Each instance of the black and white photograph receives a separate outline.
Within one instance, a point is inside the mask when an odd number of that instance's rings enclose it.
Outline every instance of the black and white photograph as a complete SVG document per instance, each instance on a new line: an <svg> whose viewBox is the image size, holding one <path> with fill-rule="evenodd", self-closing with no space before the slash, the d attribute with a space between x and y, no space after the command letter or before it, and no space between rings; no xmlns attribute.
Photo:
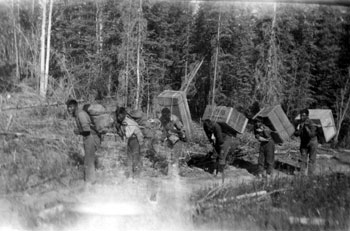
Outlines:
<svg viewBox="0 0 350 231"><path fill-rule="evenodd" d="M0 231L317 231L350 231L350 0L0 0Z"/></svg>

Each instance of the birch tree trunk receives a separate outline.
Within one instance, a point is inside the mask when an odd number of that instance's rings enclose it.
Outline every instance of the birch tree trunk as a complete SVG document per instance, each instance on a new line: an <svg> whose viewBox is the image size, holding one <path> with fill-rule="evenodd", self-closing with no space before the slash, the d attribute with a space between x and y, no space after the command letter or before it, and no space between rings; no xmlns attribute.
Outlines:
<svg viewBox="0 0 350 231"><path fill-rule="evenodd" d="M141 22L142 4L142 0L140 0L140 2L138 14L138 22L137 47L137 68L136 66L137 82L136 94L135 105L135 109L138 109L140 104L140 94L141 86L140 67L140 58L141 40Z"/></svg>
<svg viewBox="0 0 350 231"><path fill-rule="evenodd" d="M102 51L103 40L102 33L103 26L102 15L102 10L100 5L98 1L96 1L96 32L97 50L97 54L101 53Z"/></svg>
<svg viewBox="0 0 350 231"><path fill-rule="evenodd" d="M278 97L282 88L282 84L280 79L278 75L278 68L277 49L275 28L276 26L276 13L277 3L274 3L274 13L272 21L271 32L270 46L269 50L268 63L268 67L267 80L268 84L267 88L267 92L265 96L265 103L269 105L273 105L277 103L278 101Z"/></svg>
<svg viewBox="0 0 350 231"><path fill-rule="evenodd" d="M103 11L103 5L101 6L99 2L100 1L96 1L96 26L96 54L98 55L99 65L99 70L100 76L103 72L102 57L103 56L98 54L102 54L103 44L103 35L102 37L103 23L102 15ZM108 75L107 90L107 95L110 96L111 94L111 85L112 83L111 78L111 74Z"/></svg>
<svg viewBox="0 0 350 231"><path fill-rule="evenodd" d="M215 105L215 92L217 77L217 72L218 60L220 44L220 36L221 18L221 10L219 13L218 23L217 38L217 44L215 57L214 72L214 76L212 88L212 105Z"/></svg>
<svg viewBox="0 0 350 231"><path fill-rule="evenodd" d="M46 86L45 81L45 41L46 33L45 35L46 21L46 0L42 0L42 6L43 10L42 17L41 39L40 54L40 85L39 87L40 95L44 97L46 96L46 92L45 87Z"/></svg>
<svg viewBox="0 0 350 231"><path fill-rule="evenodd" d="M188 25L187 23L186 34L186 48L185 69L185 73L184 82L187 82L188 80L188 66L189 50L189 44L190 34L190 30L191 20L189 20L187 21ZM187 17L190 13L190 3L188 3L187 10Z"/></svg>
<svg viewBox="0 0 350 231"><path fill-rule="evenodd" d="M132 4L132 0L129 0L128 20L127 31L127 36L126 53L126 62L125 79L125 85L124 106L127 107L128 103L128 94L129 76L129 58L130 48L129 50L131 31L131 16Z"/></svg>
<svg viewBox="0 0 350 231"><path fill-rule="evenodd" d="M49 13L47 33L47 38L46 55L45 73L45 86L44 91L45 89L45 95L46 95L48 87L48 78L49 68L50 52L50 48L51 28L52 14L53 0L49 0Z"/></svg>
<svg viewBox="0 0 350 231"><path fill-rule="evenodd" d="M335 146L338 144L340 130L343 122L349 110L350 102L350 94L349 96L350 90L350 79L349 81L350 75L350 70L349 73L349 77L346 81L344 85L344 88L340 90L339 98L336 100L337 118L337 129L335 137L333 142ZM345 98L348 97L347 99Z"/></svg>
<svg viewBox="0 0 350 231"><path fill-rule="evenodd" d="M96 2L96 12L95 25L96 41L96 52L98 55L100 51L99 48L99 5L97 0Z"/></svg>
<svg viewBox="0 0 350 231"><path fill-rule="evenodd" d="M14 4L14 0L12 0L12 4L13 20L13 26L14 44L15 52L16 74L16 78L14 82L17 83L18 83L19 79L20 79L19 74L19 62L18 45L17 38L16 21L17 21L16 19L17 17L16 16ZM17 3L17 9L19 6L17 1Z"/></svg>

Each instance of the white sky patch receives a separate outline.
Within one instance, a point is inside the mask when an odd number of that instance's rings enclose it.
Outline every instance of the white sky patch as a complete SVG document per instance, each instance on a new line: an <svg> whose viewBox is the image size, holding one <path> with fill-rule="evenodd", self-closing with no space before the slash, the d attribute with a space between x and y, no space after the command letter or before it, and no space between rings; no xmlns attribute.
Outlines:
<svg viewBox="0 0 350 231"><path fill-rule="evenodd" d="M193 11L193 15L197 13L199 9L200 5L200 1L195 0L191 0L190 2L194 7Z"/></svg>

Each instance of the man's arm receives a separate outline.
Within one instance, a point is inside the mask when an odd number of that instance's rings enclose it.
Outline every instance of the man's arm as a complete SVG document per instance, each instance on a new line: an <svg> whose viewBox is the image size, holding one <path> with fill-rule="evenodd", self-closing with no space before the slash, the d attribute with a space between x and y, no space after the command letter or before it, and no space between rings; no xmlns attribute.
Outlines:
<svg viewBox="0 0 350 231"><path fill-rule="evenodd" d="M175 119L174 124L177 129L182 131L184 126L183 125L181 121L180 120L176 120Z"/></svg>
<svg viewBox="0 0 350 231"><path fill-rule="evenodd" d="M262 141L266 142L272 139L271 133L272 133L271 129L264 125L260 126L262 127L256 128L255 129L255 137L258 141L262 142Z"/></svg>
<svg viewBox="0 0 350 231"><path fill-rule="evenodd" d="M309 123L305 124L305 128L307 133L308 133L309 137L312 138L316 136L317 134L317 128L313 121L311 120L306 121Z"/></svg>
<svg viewBox="0 0 350 231"><path fill-rule="evenodd" d="M300 123L297 127L297 128L294 133L294 135L298 137L299 136L301 135Z"/></svg>
<svg viewBox="0 0 350 231"><path fill-rule="evenodd" d="M216 139L216 143L219 145L222 145L224 142L222 130L219 124L215 123L214 126L214 135Z"/></svg>
<svg viewBox="0 0 350 231"><path fill-rule="evenodd" d="M210 131L209 130L207 127L208 126L203 126L205 133L207 137L210 142L210 143L214 143L214 141L212 139L212 134L214 134Z"/></svg>
<svg viewBox="0 0 350 231"><path fill-rule="evenodd" d="M271 133L273 132L270 128L264 125L263 127L264 133L265 138L268 139L272 139Z"/></svg>
<svg viewBox="0 0 350 231"><path fill-rule="evenodd" d="M142 133L139 127L134 127L134 133L136 136L138 140L140 145L142 145L144 141L144 138Z"/></svg>
<svg viewBox="0 0 350 231"><path fill-rule="evenodd" d="M122 124L118 122L117 123L116 121L115 126L117 133L121 138L122 139L126 138L125 137L125 132L123 130Z"/></svg>
<svg viewBox="0 0 350 231"><path fill-rule="evenodd" d="M257 140L259 140L263 132L262 126L260 126L254 125L254 135Z"/></svg>
<svg viewBox="0 0 350 231"><path fill-rule="evenodd" d="M259 141L265 141L262 135L263 133L263 129L264 128L260 127L255 126L254 128L254 132L255 138Z"/></svg>

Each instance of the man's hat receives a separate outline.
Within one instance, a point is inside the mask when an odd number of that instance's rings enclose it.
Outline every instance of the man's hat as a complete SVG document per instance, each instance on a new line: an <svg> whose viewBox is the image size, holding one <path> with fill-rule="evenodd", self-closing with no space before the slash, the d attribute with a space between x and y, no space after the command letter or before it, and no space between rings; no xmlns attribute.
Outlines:
<svg viewBox="0 0 350 231"><path fill-rule="evenodd" d="M169 115L171 113L169 108L164 108L161 110L161 114L164 115Z"/></svg>
<svg viewBox="0 0 350 231"><path fill-rule="evenodd" d="M309 116L309 110L308 109L304 109L300 111L300 115L305 114L308 116Z"/></svg>

